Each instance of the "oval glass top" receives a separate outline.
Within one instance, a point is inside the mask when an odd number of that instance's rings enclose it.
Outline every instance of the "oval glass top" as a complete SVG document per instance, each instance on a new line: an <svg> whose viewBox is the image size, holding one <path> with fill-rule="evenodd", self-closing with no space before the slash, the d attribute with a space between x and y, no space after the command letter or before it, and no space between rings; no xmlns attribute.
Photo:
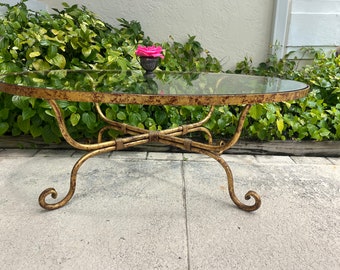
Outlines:
<svg viewBox="0 0 340 270"><path fill-rule="evenodd" d="M298 98L306 95L309 88L306 84L299 82L265 77L219 73L199 73L155 72L153 77L146 77L141 70L120 72L111 70L52 70L48 71L23 72L0 75L0 91L16 94L52 99L54 93L59 100L61 94L65 100L82 101L147 104L198 105L208 105L239 104L286 100Z"/></svg>

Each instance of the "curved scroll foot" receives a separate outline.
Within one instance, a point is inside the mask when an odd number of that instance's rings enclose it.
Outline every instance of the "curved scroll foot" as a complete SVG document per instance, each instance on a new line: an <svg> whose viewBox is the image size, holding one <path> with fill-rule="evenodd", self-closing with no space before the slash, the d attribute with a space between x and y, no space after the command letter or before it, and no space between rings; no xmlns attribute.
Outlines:
<svg viewBox="0 0 340 270"><path fill-rule="evenodd" d="M237 197L234 190L234 181L231 169L230 168L226 161L221 157L211 152L205 151L201 151L201 153L203 153L213 158L221 164L225 171L227 176L228 186L229 193L230 197L236 206L245 211L251 212L257 210L261 205L261 199L259 195L254 191L248 191L245 195L245 199L249 201L252 197L254 199L254 203L252 205L248 205L241 202Z"/></svg>
<svg viewBox="0 0 340 270"><path fill-rule="evenodd" d="M249 212L254 211L260 208L261 204L261 199L259 195L254 191L248 191L245 196L246 201L247 200L250 200L252 197L255 201L253 205L247 205L242 203L236 196L234 192L229 189L229 193L232 200L236 205L237 206L241 209Z"/></svg>
<svg viewBox="0 0 340 270"><path fill-rule="evenodd" d="M74 193L75 189L76 188L71 188L65 198L60 201L56 203L52 203L52 204L46 202L46 199L50 194L53 199L57 199L58 194L56 190L53 188L48 188L42 192L39 197L39 203L41 207L47 210L54 210L64 206L72 197Z"/></svg>
<svg viewBox="0 0 340 270"><path fill-rule="evenodd" d="M46 189L40 194L39 199L39 203L41 207L47 210L54 210L64 206L73 196L75 192L76 185L76 181L77 173L80 167L88 157L86 157L90 154L86 154L78 160L76 164L74 166L71 173L69 190L67 194L63 199L58 202L54 203L48 203L47 204L46 199L50 194L53 199L57 199L58 194L56 190L53 188L48 188Z"/></svg>
<svg viewBox="0 0 340 270"><path fill-rule="evenodd" d="M50 195L53 199L57 199L58 194L56 190L53 188L48 188L41 193L39 197L39 203L42 208L49 210L54 210L64 206L73 196L75 192L76 186L76 182L77 174L79 169L86 160L96 155L108 152L115 150L115 146L111 147L107 147L102 149L95 150L91 152L87 153L80 158L73 167L71 174L69 190L67 194L63 199L58 202L54 203L48 203L46 202L46 198Z"/></svg>

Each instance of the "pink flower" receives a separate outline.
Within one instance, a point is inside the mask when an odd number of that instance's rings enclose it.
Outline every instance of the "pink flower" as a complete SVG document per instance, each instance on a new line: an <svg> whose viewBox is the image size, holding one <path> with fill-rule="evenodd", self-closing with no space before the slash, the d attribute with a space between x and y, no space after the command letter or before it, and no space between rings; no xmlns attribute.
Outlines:
<svg viewBox="0 0 340 270"><path fill-rule="evenodd" d="M156 58L159 57L163 59L164 57L163 53L162 55L163 50L161 46L144 46L138 45L136 52L135 52L137 56L142 57L152 57Z"/></svg>

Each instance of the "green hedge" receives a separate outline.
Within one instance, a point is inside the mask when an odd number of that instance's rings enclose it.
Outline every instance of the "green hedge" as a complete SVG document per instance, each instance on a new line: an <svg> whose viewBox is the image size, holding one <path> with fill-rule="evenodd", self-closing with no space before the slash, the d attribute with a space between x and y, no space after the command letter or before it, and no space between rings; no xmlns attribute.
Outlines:
<svg viewBox="0 0 340 270"><path fill-rule="evenodd" d="M275 104L265 104L252 107L250 113L249 124L246 130L249 137L257 137L262 140L280 139L313 140L321 141L324 140L340 140L340 57L336 57L335 54L328 55L321 50L317 51L310 48L304 48L301 52L310 54L314 60L311 63L298 68L300 62L296 60L289 60L293 52L280 59L273 55L269 57L267 61L256 67L253 66L250 59L245 59L237 65L235 72L240 73L264 76L275 76L287 79L302 81L310 85L311 91L307 97L294 101Z"/></svg>
<svg viewBox="0 0 340 270"><path fill-rule="evenodd" d="M70 6L64 3L64 8L53 13L29 11L23 1L13 6L7 5L8 11L0 21L0 69L2 73L24 70L63 69L141 69L134 53L138 44L149 45L153 44L149 37L145 36L138 22L119 19L120 26L116 28L100 20L90 11L84 7ZM285 103L256 105L251 108L243 134L244 138L267 140L277 139L316 140L338 140L340 136L339 73L340 59L332 55L327 56L322 52L314 52L314 60L312 64L298 69L294 60L288 60L288 55L282 59L270 56L268 61L257 66L253 66L250 59L245 59L236 66L235 70L227 72L272 76L304 81L311 85L312 91L308 97L300 100ZM48 143L61 141L61 135L54 118L49 105L46 101L27 97L11 96L0 92L0 135L16 135L29 134L34 137L41 137ZM180 107L168 106L151 106L106 104L102 108L108 118L153 130L159 130L202 119L207 111L206 107L184 106ZM221 72L222 68L218 60L210 55L193 36L188 36L188 40L183 43L172 41L159 44L166 50L165 57L161 62L160 68L164 70L177 71L200 71ZM104 124L96 115L92 104L61 101L60 105L71 135L77 139L94 140L98 131ZM221 106L216 109L213 116L206 125L217 137L230 137L235 130L240 106ZM113 137L118 136L117 132L110 131L109 136Z"/></svg>

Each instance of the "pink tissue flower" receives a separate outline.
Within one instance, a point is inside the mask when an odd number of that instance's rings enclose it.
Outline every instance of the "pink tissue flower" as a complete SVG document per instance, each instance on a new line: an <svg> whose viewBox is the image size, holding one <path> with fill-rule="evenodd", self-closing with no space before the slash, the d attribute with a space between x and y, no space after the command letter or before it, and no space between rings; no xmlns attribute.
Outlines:
<svg viewBox="0 0 340 270"><path fill-rule="evenodd" d="M163 53L162 55L163 50L161 46L144 46L138 45L136 52L135 52L137 56L142 57L152 57L156 58L159 57L163 59L164 57Z"/></svg>

